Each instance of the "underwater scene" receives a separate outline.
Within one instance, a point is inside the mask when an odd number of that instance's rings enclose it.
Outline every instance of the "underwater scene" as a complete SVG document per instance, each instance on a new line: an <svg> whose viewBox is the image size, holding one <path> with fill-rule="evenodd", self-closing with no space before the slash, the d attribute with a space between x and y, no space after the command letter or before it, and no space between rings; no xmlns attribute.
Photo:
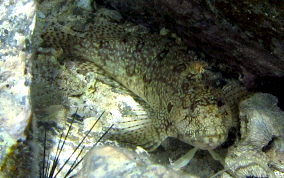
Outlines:
<svg viewBox="0 0 284 178"><path fill-rule="evenodd" d="M242 0L237 2L200 0L136 0L23 0L19 1L1 0L0 5L0 148L1 167L0 177L10 178L99 177L182 177L205 178L209 177L236 178L265 178L284 177L284 86L284 45L283 41L284 27L284 3L280 1L258 1Z"/></svg>

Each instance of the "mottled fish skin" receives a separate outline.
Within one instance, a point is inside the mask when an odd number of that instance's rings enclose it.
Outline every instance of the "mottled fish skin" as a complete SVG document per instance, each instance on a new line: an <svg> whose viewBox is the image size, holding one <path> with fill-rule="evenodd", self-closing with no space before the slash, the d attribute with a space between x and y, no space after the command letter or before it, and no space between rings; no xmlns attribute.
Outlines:
<svg viewBox="0 0 284 178"><path fill-rule="evenodd" d="M145 101L149 106L149 118L135 122L125 121L130 125L121 130L120 140L140 145L151 150L155 149L166 137L175 137L185 142L195 146L201 149L214 149L225 141L228 135L228 131L232 126L233 120L230 106L225 103L223 89L209 85L206 79L206 74L209 63L194 59L182 45L179 45L172 40L155 34L147 34L131 32L126 32L124 25L110 24L105 25L92 26L87 32L80 33L72 32L64 32L60 30L50 30L42 35L45 45L62 48L66 55L73 56L82 60L90 61L101 68L111 77Z"/></svg>

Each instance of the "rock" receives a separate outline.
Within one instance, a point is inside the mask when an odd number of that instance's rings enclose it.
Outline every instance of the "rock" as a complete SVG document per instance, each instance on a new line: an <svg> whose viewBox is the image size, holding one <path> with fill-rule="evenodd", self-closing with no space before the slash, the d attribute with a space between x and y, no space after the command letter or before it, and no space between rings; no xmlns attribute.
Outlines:
<svg viewBox="0 0 284 178"><path fill-rule="evenodd" d="M274 177L275 175L268 165L269 161L269 157L263 152L260 150L255 150L253 146L248 145L244 145L240 143L240 144L231 148L230 148L225 160L225 170L230 171L231 171L234 176L239 177Z"/></svg>
<svg viewBox="0 0 284 178"><path fill-rule="evenodd" d="M121 21L122 19L122 18L121 14L117 11L104 8L101 8L97 10L96 15L96 23L103 23L108 22L106 23L112 22L116 22L116 23Z"/></svg>
<svg viewBox="0 0 284 178"><path fill-rule="evenodd" d="M35 23L35 13L36 3L32 0L15 1L3 0L0 5L0 82L0 151L1 149L0 156L2 164L4 164L3 160L7 153L11 151L12 145L16 144L18 140L22 141L26 139L25 131L31 118L30 92L31 76L31 60L33 57L34 51L31 45L31 41Z"/></svg>
<svg viewBox="0 0 284 178"><path fill-rule="evenodd" d="M284 158L284 149L283 151L284 143L284 112L279 109L277 105L277 98L271 94L257 93L240 103L241 133L241 140L232 147L229 150L225 160L225 170L230 170L238 177L250 176L257 177L274 177L277 175L283 174L283 166Z"/></svg>
<svg viewBox="0 0 284 178"><path fill-rule="evenodd" d="M145 151L144 154L138 153L128 149L111 146L104 146L102 147L98 147L90 151L85 158L83 165L83 168L76 177L78 178L89 177L87 178L98 177L96 178L105 177L158 177L171 178L169 177L177 178L183 176L190 176L180 172L178 172L160 165L152 163L148 157Z"/></svg>
<svg viewBox="0 0 284 178"><path fill-rule="evenodd" d="M274 138L284 139L284 112L280 110L280 109L277 105L278 101L276 97L270 94L260 93L256 93L251 97L241 102L240 105L241 131L243 142L252 146L260 150L270 142Z"/></svg>
<svg viewBox="0 0 284 178"><path fill-rule="evenodd" d="M283 1L272 1L268 0L262 1L253 1L245 0L233 2L226 0L213 1L183 0L155 0L151 1L145 0L105 0L105 4L117 10L127 19L139 24L143 24L157 31L164 26L178 33L187 43L191 47L200 49L208 55L233 66L234 70L237 70L245 75L245 79L251 81L255 77L269 76L280 77L284 77L284 45L283 41L284 27L283 21L284 11L284 5Z"/></svg>
<svg viewBox="0 0 284 178"><path fill-rule="evenodd" d="M92 0L76 0L77 6L83 9L88 11L92 11L93 9L92 4Z"/></svg>

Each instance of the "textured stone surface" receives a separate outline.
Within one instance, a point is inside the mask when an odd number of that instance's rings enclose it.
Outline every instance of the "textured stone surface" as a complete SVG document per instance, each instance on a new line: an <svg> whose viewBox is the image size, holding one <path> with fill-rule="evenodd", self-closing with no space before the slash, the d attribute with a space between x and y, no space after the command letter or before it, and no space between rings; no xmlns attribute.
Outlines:
<svg viewBox="0 0 284 178"><path fill-rule="evenodd" d="M13 1L5 0L0 2L0 163L7 152L7 149L18 140L25 140L26 136L24 132L30 120L31 116L30 96L29 95L31 79L30 69L31 61L34 51L31 47L31 40L35 22L35 3L33 0Z"/></svg>
<svg viewBox="0 0 284 178"><path fill-rule="evenodd" d="M284 10L284 4L282 0L278 1L269 1L271 0L259 1L243 0L234 2L223 0L212 1L206 0L202 1L198 0L155 0L151 1L145 0L139 0L135 1L129 0L108 0L101 1L113 8L119 10L126 19L134 21L137 23L160 28L165 26L175 31L186 41L189 46L200 49L210 56L230 64L243 73L250 83L254 77L265 76L272 76L283 77L284 73L284 47L283 40L284 28L283 24Z"/></svg>
<svg viewBox="0 0 284 178"><path fill-rule="evenodd" d="M261 149L269 143L273 138L284 139L284 113L277 105L278 101L276 97L270 94L262 93L256 93L251 97L241 102L240 105L241 130L243 141L252 146L256 148Z"/></svg>
<svg viewBox="0 0 284 178"><path fill-rule="evenodd" d="M277 98L272 95L263 93L258 93L240 103L241 133L241 139L235 145L230 148L225 160L225 169L232 170L233 174L238 177L248 176L271 177L283 175L284 152L283 148L284 144L284 112L277 107Z"/></svg>
<svg viewBox="0 0 284 178"><path fill-rule="evenodd" d="M150 161L149 157L146 152L142 152L138 153L134 151L117 147L109 146L100 147L96 148L88 153L85 159L83 164L83 168L76 177L78 178L82 178L86 177L91 178L96 177L100 178L107 177L151 177L172 178L176 178L185 176L189 176L191 175L180 172L175 171L171 169L158 164L154 164L154 163Z"/></svg>

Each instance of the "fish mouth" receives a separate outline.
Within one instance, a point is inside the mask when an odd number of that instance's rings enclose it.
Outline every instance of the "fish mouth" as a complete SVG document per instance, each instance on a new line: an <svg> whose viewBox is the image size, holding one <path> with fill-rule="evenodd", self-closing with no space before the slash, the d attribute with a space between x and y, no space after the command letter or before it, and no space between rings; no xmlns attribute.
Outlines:
<svg viewBox="0 0 284 178"><path fill-rule="evenodd" d="M203 150L205 150L214 149L220 145L226 140L226 136L222 134L223 135L219 134L221 135L211 135L199 137L195 139L192 139L191 142L192 145L197 147Z"/></svg>

